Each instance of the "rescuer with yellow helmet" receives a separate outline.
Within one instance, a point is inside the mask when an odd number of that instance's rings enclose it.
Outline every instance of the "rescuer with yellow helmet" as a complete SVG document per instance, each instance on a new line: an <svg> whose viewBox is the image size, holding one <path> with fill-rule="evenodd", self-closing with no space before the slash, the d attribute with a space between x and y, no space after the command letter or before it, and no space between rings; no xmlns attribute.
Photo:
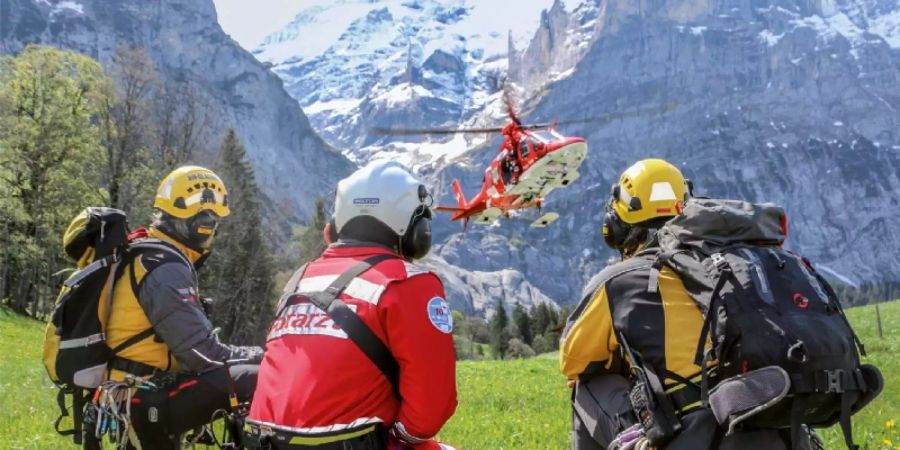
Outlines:
<svg viewBox="0 0 900 450"><path fill-rule="evenodd" d="M262 356L262 348L225 345L219 341L201 303L196 267L208 254L219 222L230 214L228 192L220 177L210 170L199 166L183 166L169 173L159 185L154 202L155 214L150 227L136 229L128 238L133 242L156 243L158 250L142 251L123 261L124 267L113 289L112 306L106 328L108 346L120 349L109 365L108 378L117 381L125 379L127 374L151 378L171 373L175 380L163 390L138 390L131 412L134 428L143 448L178 448L181 433L209 422L215 410L229 408L229 394L234 392L241 401L249 401L255 388L258 364ZM229 361L230 370L226 371L223 361Z"/></svg>
<svg viewBox="0 0 900 450"><path fill-rule="evenodd" d="M197 166L183 166L173 171L162 180L156 194L154 205L158 215L154 225L194 250L202 253L209 249L219 220L227 217L230 213L227 190L218 176L210 170Z"/></svg>
<svg viewBox="0 0 900 450"><path fill-rule="evenodd" d="M649 235L648 230L655 228L680 212L690 195L691 184L676 167L661 159L646 159L636 163L624 171L617 182L611 187L611 195L606 205L602 228L604 239L608 246L621 252L628 256L645 243Z"/></svg>
<svg viewBox="0 0 900 450"><path fill-rule="evenodd" d="M644 159L627 168L612 187L603 218L602 232L606 243L621 254L623 260L607 267L589 281L577 307L567 320L560 342L560 367L573 389L573 417L572 448L577 450L626 449L648 448L650 436L659 437L664 431L675 429L667 439L672 439L663 448L669 450L692 449L775 449L808 448L808 441L792 448L790 434L772 430L733 433L724 437L711 411L700 402L701 369L694 360L704 318L678 275L666 265L656 266L656 257L660 251L656 231L681 211L692 195L692 186L677 167L661 159ZM641 378L633 376L636 368L656 374L645 379L660 396L652 398L642 396L647 390L639 388ZM641 404L647 405L642 410L640 423L635 412Z"/></svg>

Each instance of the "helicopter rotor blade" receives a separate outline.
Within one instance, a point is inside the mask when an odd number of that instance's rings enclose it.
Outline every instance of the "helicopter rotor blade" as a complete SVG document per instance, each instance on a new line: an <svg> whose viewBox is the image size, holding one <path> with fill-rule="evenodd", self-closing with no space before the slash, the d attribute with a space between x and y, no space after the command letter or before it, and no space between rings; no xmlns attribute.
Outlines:
<svg viewBox="0 0 900 450"><path fill-rule="evenodd" d="M646 115L661 114L669 112L675 109L679 106L677 102L673 102L661 106L635 109L637 110L619 112L590 118L564 120L556 122L556 125L563 125L587 123L602 125L617 120L628 118L638 117ZM540 128L548 124L540 124L533 127Z"/></svg>
<svg viewBox="0 0 900 450"><path fill-rule="evenodd" d="M517 125L521 126L521 121L516 112L516 108L513 99L513 94L510 85L506 84L503 89L502 98L504 104L506 108L507 114L511 121Z"/></svg>
<svg viewBox="0 0 900 450"><path fill-rule="evenodd" d="M581 124L588 123L598 125L606 124L617 120L641 116L666 113L675 109L679 106L676 101L663 106L644 108L581 119L577 119L522 125L515 113L511 103L506 103L510 116L521 129L532 130L554 128L560 125ZM427 134L440 135L448 135L460 133L499 133L506 127L484 127L480 128L403 128L396 129L386 128L373 128L374 132L381 135L423 135ZM509 97L504 96L505 100Z"/></svg>
<svg viewBox="0 0 900 450"><path fill-rule="evenodd" d="M460 128L456 129L442 128L403 128L399 129L383 128L377 128L373 129L374 132L381 135L420 135L429 134L440 135L445 134L447 135L461 133L496 133L502 131L503 127L488 127L484 128Z"/></svg>

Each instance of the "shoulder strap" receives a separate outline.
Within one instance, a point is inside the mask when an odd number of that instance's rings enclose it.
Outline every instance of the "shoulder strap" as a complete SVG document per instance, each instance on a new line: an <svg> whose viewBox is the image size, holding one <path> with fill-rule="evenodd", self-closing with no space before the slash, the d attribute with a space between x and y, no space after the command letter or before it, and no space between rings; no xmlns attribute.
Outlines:
<svg viewBox="0 0 900 450"><path fill-rule="evenodd" d="M189 267L193 276L196 278L196 274L193 266L187 258L179 251L175 247L160 240L153 239L149 239L131 244L127 249L127 256L121 261L116 262L119 264L128 264L129 268L129 272L128 276L131 284L131 288L136 298L140 296L140 286L143 281L137 282L134 266L136 258L143 252L151 250L159 250L174 255ZM126 349L152 336L156 336L152 326L132 336L115 347L111 349L113 355L117 355ZM107 322L112 309L112 305L114 285L109 285L107 300ZM120 271L114 268L111 276L113 281L118 279Z"/></svg>
<svg viewBox="0 0 900 450"><path fill-rule="evenodd" d="M396 397L400 399L399 386L399 366L387 347L378 337L360 318L357 314L338 298L345 288L358 276L384 260L397 258L393 254L380 254L367 259L357 264L342 274L323 291L314 293L308 297L310 302L327 314L348 336L379 369L389 381Z"/></svg>
<svg viewBox="0 0 900 450"><path fill-rule="evenodd" d="M159 239L145 239L140 241L130 244L127 251L132 259L141 253L148 250L160 250L171 254L188 266L195 278L196 274L194 266L183 253L174 246Z"/></svg>
<svg viewBox="0 0 900 450"><path fill-rule="evenodd" d="M298 290L300 283L308 265L308 263L301 266L291 277L285 287L282 295L277 304L275 317L280 317L288 306L290 306L290 299Z"/></svg>

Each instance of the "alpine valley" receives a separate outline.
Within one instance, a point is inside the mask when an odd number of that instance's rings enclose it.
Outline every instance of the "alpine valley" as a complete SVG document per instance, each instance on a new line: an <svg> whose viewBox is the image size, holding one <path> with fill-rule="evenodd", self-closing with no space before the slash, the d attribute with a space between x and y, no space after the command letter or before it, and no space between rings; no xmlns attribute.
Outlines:
<svg viewBox="0 0 900 450"><path fill-rule="evenodd" d="M340 0L305 3L288 25L271 33L252 53L272 66L322 137L357 163L384 158L398 159L414 167L439 194L438 204L455 204L449 182L458 177L469 197L480 187L483 171L500 141L498 136L475 134L410 137L375 133L378 128L495 126L505 122L501 96L505 84L513 88L528 122L575 121L628 111L666 110L598 125L588 121L558 127L562 134L587 137L590 149L579 181L550 195L544 209L559 212L561 219L546 229L529 229L534 212L486 227L471 224L464 235L460 225L439 217L435 222L437 248L427 262L443 275L455 307L468 312L490 311L496 298L529 305L550 300L562 305L576 302L587 279L615 256L603 245L600 227L603 206L620 171L639 158L662 157L676 163L695 184L697 195L777 202L787 208L790 224L788 247L811 259L826 274L845 283L900 280L900 90L900 5L894 0L590 0L498 2L451 0Z"/></svg>
<svg viewBox="0 0 900 450"><path fill-rule="evenodd" d="M390 158L406 163L428 181L438 204L455 204L449 182L458 177L467 196L475 193L500 141L497 135L401 136L376 133L377 128L501 126L506 120L501 98L504 87L513 90L526 122L580 121L558 126L559 133L585 137L590 147L578 181L546 198L545 211L559 212L560 220L544 230L527 227L538 215L530 211L488 227L471 224L467 232L441 215L434 222L435 249L424 262L442 275L453 307L468 314L492 312L496 298L510 304L574 304L585 282L614 256L603 244L600 228L603 206L620 171L639 158L663 157L677 164L694 183L696 195L776 202L787 208L791 228L787 246L812 260L822 272L847 284L900 280L900 6L895 0L524 0L518 2L446 0L316 0L299 2L293 19L247 52L221 30L212 0L0 0L0 53L18 52L24 42L42 42L77 50L104 61L121 41L144 45L165 76L195 79L242 137L266 194L291 207L292 219L308 217L316 196L331 197L335 181L367 161ZM589 120L606 114L655 110L606 123Z"/></svg>

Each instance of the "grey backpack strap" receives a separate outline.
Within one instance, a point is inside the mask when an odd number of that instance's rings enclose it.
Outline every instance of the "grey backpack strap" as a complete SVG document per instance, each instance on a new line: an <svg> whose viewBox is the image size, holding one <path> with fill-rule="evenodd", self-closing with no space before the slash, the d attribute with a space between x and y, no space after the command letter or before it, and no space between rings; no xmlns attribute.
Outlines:
<svg viewBox="0 0 900 450"><path fill-rule="evenodd" d="M301 266L292 276L287 283L284 289L285 294L297 292L302 278L305 273L308 263Z"/></svg>
<svg viewBox="0 0 900 450"><path fill-rule="evenodd" d="M400 399L399 386L399 366L388 348L374 332L363 322L361 318L342 301L338 297L349 284L358 276L384 260L398 258L394 255L388 254L380 254L367 259L352 267L341 275L324 291L314 293L308 297L311 303L326 313L347 335L379 369L391 384L395 397Z"/></svg>
<svg viewBox="0 0 900 450"><path fill-rule="evenodd" d="M388 348L381 340L346 303L338 298L343 291L354 279L380 262L390 259L396 259L397 255L387 254L380 254L361 261L339 276L324 290L319 292L305 293L296 292L302 275L288 283L296 284L292 289L286 290L276 317L280 316L292 303L292 299L302 297L327 314L347 335L385 376L390 383L395 396L400 400L399 385L399 366Z"/></svg>
<svg viewBox="0 0 900 450"><path fill-rule="evenodd" d="M277 304L275 317L281 316L288 305L288 301L291 296L297 292L304 274L309 264L304 264L294 273L285 286L282 296Z"/></svg>

